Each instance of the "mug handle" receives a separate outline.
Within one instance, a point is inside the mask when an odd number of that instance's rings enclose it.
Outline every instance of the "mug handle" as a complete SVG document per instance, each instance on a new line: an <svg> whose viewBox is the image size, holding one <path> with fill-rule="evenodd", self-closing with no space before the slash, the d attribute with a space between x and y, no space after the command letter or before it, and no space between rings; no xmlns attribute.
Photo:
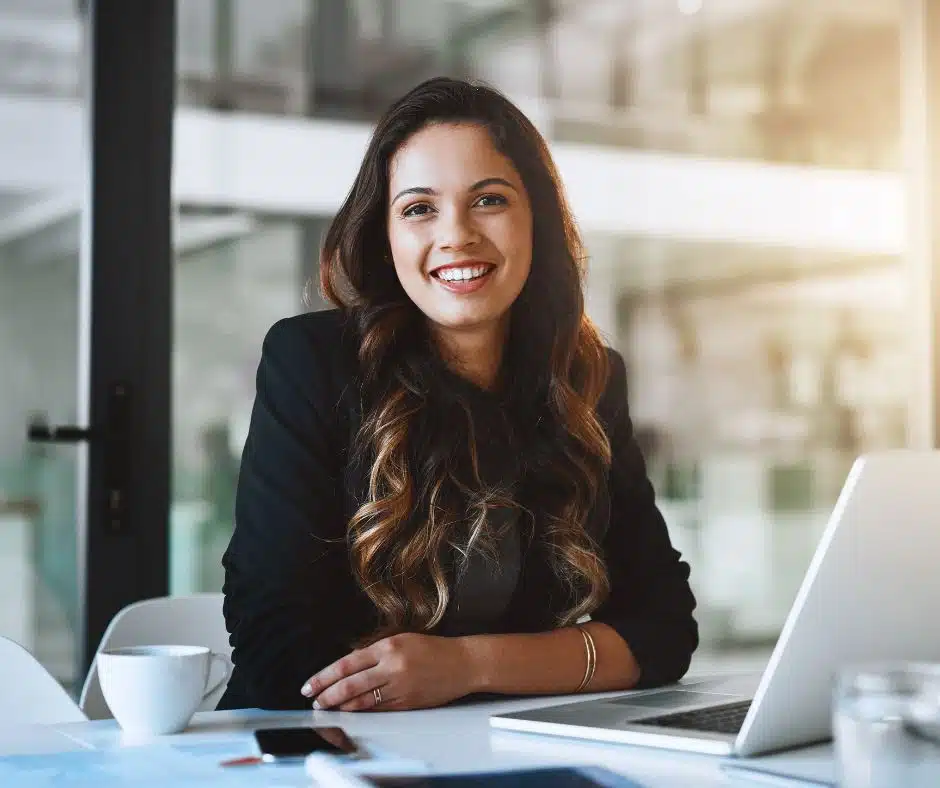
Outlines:
<svg viewBox="0 0 940 788"><path fill-rule="evenodd" d="M209 672L211 676L212 664L217 661L223 666L223 675L204 692L203 700L205 700L225 683L230 678L232 670L232 662L226 655L212 651L210 654L210 667Z"/></svg>

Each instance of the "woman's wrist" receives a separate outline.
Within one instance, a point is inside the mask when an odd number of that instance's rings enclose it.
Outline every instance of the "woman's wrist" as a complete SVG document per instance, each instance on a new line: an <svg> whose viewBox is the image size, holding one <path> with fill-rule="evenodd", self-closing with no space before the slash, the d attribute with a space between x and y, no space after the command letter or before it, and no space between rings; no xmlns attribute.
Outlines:
<svg viewBox="0 0 940 788"><path fill-rule="evenodd" d="M492 672L491 668L492 660L487 647L487 636L462 636L455 639L461 654L460 665L461 671L466 683L467 694L482 692L486 691L490 685Z"/></svg>

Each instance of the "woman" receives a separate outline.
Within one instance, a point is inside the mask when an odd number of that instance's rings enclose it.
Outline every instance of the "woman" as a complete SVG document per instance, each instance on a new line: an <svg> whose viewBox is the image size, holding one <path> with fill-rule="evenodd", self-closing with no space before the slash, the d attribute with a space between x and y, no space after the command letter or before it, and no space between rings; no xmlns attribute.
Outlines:
<svg viewBox="0 0 940 788"><path fill-rule="evenodd" d="M474 693L558 693L623 689L675 681L685 673L698 640L687 567L671 547L628 416L625 371L621 356L604 348L583 307L580 242L544 140L517 108L492 89L444 78L421 84L391 107L375 130L353 187L326 235L321 262L321 290L338 309L283 319L266 336L257 378L257 395L241 467L234 534L225 556L225 609L236 667L220 708L244 707L388 710L432 707Z"/></svg>

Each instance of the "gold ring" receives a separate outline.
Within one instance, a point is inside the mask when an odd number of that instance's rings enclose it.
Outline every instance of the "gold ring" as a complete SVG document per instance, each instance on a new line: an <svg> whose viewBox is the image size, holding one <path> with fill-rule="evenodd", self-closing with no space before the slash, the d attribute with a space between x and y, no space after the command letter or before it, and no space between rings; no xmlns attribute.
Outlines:
<svg viewBox="0 0 940 788"><path fill-rule="evenodd" d="M375 702L375 706L381 705L382 701L382 694L380 688L377 687L373 689L373 693Z"/></svg>

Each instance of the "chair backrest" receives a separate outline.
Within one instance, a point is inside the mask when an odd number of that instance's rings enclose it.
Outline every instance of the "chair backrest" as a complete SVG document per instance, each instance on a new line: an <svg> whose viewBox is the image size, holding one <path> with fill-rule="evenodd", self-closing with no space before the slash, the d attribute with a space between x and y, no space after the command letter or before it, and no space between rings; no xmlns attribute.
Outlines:
<svg viewBox="0 0 940 788"><path fill-rule="evenodd" d="M121 610L112 620L102 638L85 682L80 700L80 707L90 719L102 719L112 716L101 691L97 668L97 654L106 649L160 644L205 646L230 658L232 652L222 611L223 593L202 593L192 595L155 598L134 603ZM200 705L200 710L214 709L226 688L223 684Z"/></svg>
<svg viewBox="0 0 940 788"><path fill-rule="evenodd" d="M0 664L3 670L3 677L0 681L0 717L5 723L20 724L53 724L83 721L87 719L78 706L53 676L24 647L12 640L0 635Z"/></svg>

